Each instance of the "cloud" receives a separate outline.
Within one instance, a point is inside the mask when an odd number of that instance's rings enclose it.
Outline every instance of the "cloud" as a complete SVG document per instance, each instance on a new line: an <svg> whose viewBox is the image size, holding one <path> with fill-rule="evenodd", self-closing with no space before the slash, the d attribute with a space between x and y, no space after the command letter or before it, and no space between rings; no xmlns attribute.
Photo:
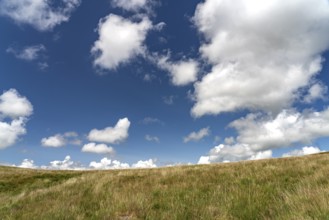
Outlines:
<svg viewBox="0 0 329 220"><path fill-rule="evenodd" d="M104 69L110 70L115 69L121 64L126 63L137 56L145 53L145 49L144 42L146 38L148 31L152 28L152 24L146 15L140 18L142 19L138 22L128 19L126 19L117 15L111 14L104 18L99 21L98 30L99 38L94 44L91 50L91 52L94 57L94 66Z"/></svg>
<svg viewBox="0 0 329 220"><path fill-rule="evenodd" d="M33 160L26 159L25 158L19 166L18 164L18 167L25 168L33 169L38 167L35 165Z"/></svg>
<svg viewBox="0 0 329 220"><path fill-rule="evenodd" d="M301 143L308 144L312 143L315 139L328 136L329 134L329 107L323 111L318 111L306 110L301 113L294 110L284 110L275 116L263 113L253 114L248 114L246 117L233 121L229 126L236 129L238 136L234 138L225 139L225 144L221 144L212 148L206 156L202 156L199 161L200 163L213 162L218 162L248 160L271 158L273 149L289 147L295 144L299 144ZM297 150L284 154L284 156L295 155L303 155L312 152L317 153L318 149L311 147L306 147L301 150Z"/></svg>
<svg viewBox="0 0 329 220"><path fill-rule="evenodd" d="M4 92L0 97L0 149L6 148L16 143L20 136L26 134L25 126L29 116L33 113L33 107L27 98L22 96L14 89L9 90Z"/></svg>
<svg viewBox="0 0 329 220"><path fill-rule="evenodd" d="M52 161L50 162L50 166L42 166L39 168L43 169L58 170L86 170L86 167L83 166L79 163L75 162L71 160L71 156L67 155L63 161L59 160Z"/></svg>
<svg viewBox="0 0 329 220"><path fill-rule="evenodd" d="M20 136L26 134L25 123L26 120L23 118L19 118L21 119L16 119L11 121L11 123L3 122L0 121L0 149L3 149L15 144Z"/></svg>
<svg viewBox="0 0 329 220"><path fill-rule="evenodd" d="M201 156L199 159L198 163L196 164L210 164L211 163L209 159L210 159L209 156Z"/></svg>
<svg viewBox="0 0 329 220"><path fill-rule="evenodd" d="M95 169L125 169L130 168L130 165L126 163L121 163L120 161L114 160L112 162L112 160L105 157L106 158L101 159L101 161L99 162L92 161L89 165L90 168Z"/></svg>
<svg viewBox="0 0 329 220"><path fill-rule="evenodd" d="M178 61L176 62L172 62L168 61L169 57L170 56L165 56L163 57L158 57L155 59L158 66L159 67L164 70L169 71L171 77L171 81L174 85L179 86L184 86L194 82L197 80L198 70L199 72L198 66L198 62L192 59Z"/></svg>
<svg viewBox="0 0 329 220"><path fill-rule="evenodd" d="M253 150L263 150L286 147L296 143L310 143L317 138L324 137L329 135L329 109L318 112L309 110L302 113L300 113L294 110L284 110L274 117L270 115L254 114L250 114L243 118L232 122L230 126L236 129L238 133L237 140L240 143L248 144Z"/></svg>
<svg viewBox="0 0 329 220"><path fill-rule="evenodd" d="M150 141L148 142L153 142L151 141L158 143L160 142L159 138L155 136L152 136L147 134L146 136L145 134L145 140Z"/></svg>
<svg viewBox="0 0 329 220"><path fill-rule="evenodd" d="M28 61L32 61L38 59L42 53L46 50L45 46L41 44L37 45L28 46L26 47L21 50L17 50L11 47L10 47L5 51L8 53L9 53L13 54L16 58Z"/></svg>
<svg viewBox="0 0 329 220"><path fill-rule="evenodd" d="M112 6L115 7L121 8L127 11L131 11L135 12L147 7L147 5L149 5L151 4L150 0L112 0Z"/></svg>
<svg viewBox="0 0 329 220"><path fill-rule="evenodd" d="M321 83L314 83L309 89L307 94L304 98L304 102L308 103L312 103L314 100L319 99L325 99L325 95L327 92L327 87Z"/></svg>
<svg viewBox="0 0 329 220"><path fill-rule="evenodd" d="M82 152L96 153L99 154L114 154L114 152L115 152L113 148L108 146L105 144L87 143L89 144L85 144L82 149Z"/></svg>
<svg viewBox="0 0 329 220"><path fill-rule="evenodd" d="M43 138L41 141L42 146L47 147L61 147L68 144L75 145L81 145L81 141L78 137L78 134L75 132L67 132L63 134L57 134L53 136L51 136L47 138Z"/></svg>
<svg viewBox="0 0 329 220"><path fill-rule="evenodd" d="M191 133L183 139L184 143L186 143L192 141L198 141L204 138L205 137L210 135L210 130L208 126L207 128L203 128L201 129L197 132L193 132Z"/></svg>
<svg viewBox="0 0 329 220"><path fill-rule="evenodd" d="M298 156L302 156L307 155L314 154L322 152L318 147L309 146L311 147L306 146L301 149L297 150L295 150L291 151L283 154L282 157L287 157Z"/></svg>
<svg viewBox="0 0 329 220"><path fill-rule="evenodd" d="M88 140L91 141L97 142L101 142L113 144L117 144L122 142L126 140L129 136L128 131L131 123L130 122L127 117L122 119L119 119L117 123L114 127L108 127L102 130L99 130L95 129L91 130L88 136Z"/></svg>
<svg viewBox="0 0 329 220"><path fill-rule="evenodd" d="M50 1L44 0L2 0L0 3L0 15L2 15L10 18L19 24L27 24L32 26L36 29L40 31L47 31L51 30L56 26L60 24L69 20L71 14L80 4L81 0L64 0L60 1L59 6L54 8Z"/></svg>
<svg viewBox="0 0 329 220"><path fill-rule="evenodd" d="M21 96L15 89L11 89L9 90L4 92L0 97L0 120L2 116L3 117L9 117L13 119L21 117L26 117L30 116L33 112L33 107L26 97Z"/></svg>
<svg viewBox="0 0 329 220"><path fill-rule="evenodd" d="M233 145L219 144L221 145L216 146L210 150L207 156L201 156L199 160L198 164L205 164L219 162L234 162L244 160L254 160L271 158L272 156L272 151L270 150L260 151L256 151L251 148L248 144L242 144L238 143Z"/></svg>
<svg viewBox="0 0 329 220"><path fill-rule="evenodd" d="M47 147L61 147L65 145L66 143L66 142L63 136L59 134L46 138L43 138L41 141L42 146Z"/></svg>
<svg viewBox="0 0 329 220"><path fill-rule="evenodd" d="M169 95L171 96L164 96L163 98L163 102L168 105L173 105L174 103L174 99L177 98L173 95Z"/></svg>
<svg viewBox="0 0 329 220"><path fill-rule="evenodd" d="M286 1L280 0L256 1L240 0L236 1L222 0L207 0L198 5L194 17L194 21L199 32L203 34L205 40L200 47L200 51L203 57L213 68L199 82L195 83L194 98L196 102L191 111L193 117L200 117L206 114L217 114L245 109L278 112L284 108L290 107L293 102L301 98L300 89L308 87L322 68L323 61L321 54L329 48L329 4L327 0L320 0L315 2L311 0L298 0Z"/></svg>
<svg viewBox="0 0 329 220"><path fill-rule="evenodd" d="M255 160L268 159L272 158L272 152L271 150L267 150L265 151L257 152L257 153L253 155L248 159L252 160Z"/></svg>
<svg viewBox="0 0 329 220"><path fill-rule="evenodd" d="M164 124L164 122L163 122L157 118L147 117L145 117L141 122L141 123L146 125L153 124Z"/></svg>
<svg viewBox="0 0 329 220"><path fill-rule="evenodd" d="M141 160L136 163L132 165L132 168L155 168L158 166L154 163L156 162L152 159L148 159L150 160L143 161Z"/></svg>
<svg viewBox="0 0 329 220"><path fill-rule="evenodd" d="M149 74L145 74L143 78L144 81L146 82L150 82L156 79L157 77L155 75Z"/></svg>

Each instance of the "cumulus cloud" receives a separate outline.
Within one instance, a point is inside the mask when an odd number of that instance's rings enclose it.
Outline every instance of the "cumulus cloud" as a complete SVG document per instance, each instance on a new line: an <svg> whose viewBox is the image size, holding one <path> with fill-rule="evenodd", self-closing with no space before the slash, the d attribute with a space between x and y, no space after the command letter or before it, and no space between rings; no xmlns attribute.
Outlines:
<svg viewBox="0 0 329 220"><path fill-rule="evenodd" d="M158 143L160 142L160 139L158 137L149 135L147 135L149 134L145 135L145 140L152 142L152 141Z"/></svg>
<svg viewBox="0 0 329 220"><path fill-rule="evenodd" d="M26 134L25 123L26 120L24 118L20 118L18 119L12 120L11 123L3 122L0 121L0 149L3 149L8 147L16 143L16 142L20 136Z"/></svg>
<svg viewBox="0 0 329 220"><path fill-rule="evenodd" d="M66 143L66 142L63 136L59 134L46 138L43 138L41 141L42 146L47 147L61 147L65 145Z"/></svg>
<svg viewBox="0 0 329 220"><path fill-rule="evenodd" d="M138 22L118 16L118 15L111 14L104 18L99 21L98 30L99 38L94 44L91 50L91 52L94 57L94 66L104 69L110 70L115 69L121 64L129 61L137 56L145 53L145 49L144 42L146 38L148 31L152 28L152 24L149 19L149 18L145 16Z"/></svg>
<svg viewBox="0 0 329 220"><path fill-rule="evenodd" d="M171 77L171 81L174 85L178 86L182 86L187 85L196 81L197 80L198 70L198 62L192 59L187 60L183 60L175 62L170 62L168 59L170 58L167 56L165 57L156 58L157 65L162 69L163 69L169 72Z"/></svg>
<svg viewBox="0 0 329 220"><path fill-rule="evenodd" d="M212 65L212 69L199 82L195 83L194 99L196 102L191 111L193 116L200 117L206 114L218 114L242 109L261 110L277 112L284 108L290 107L294 101L300 99L300 89L307 87L322 68L322 60L321 55L329 46L329 4L327 0L320 0L315 2L311 0L298 0L286 1L280 0L258 1L239 0L234 2L229 0L207 0L198 5L195 14L194 19L196 26L205 38L200 48L201 55Z"/></svg>
<svg viewBox="0 0 329 220"><path fill-rule="evenodd" d="M131 11L135 12L141 10L139 9L147 8L145 7L151 3L150 0L112 0L112 6L116 7L121 8L127 11Z"/></svg>
<svg viewBox="0 0 329 220"><path fill-rule="evenodd" d="M114 154L114 150L113 148L108 146L105 144L87 143L89 144L85 144L82 149L82 152L96 153L99 154Z"/></svg>
<svg viewBox="0 0 329 220"><path fill-rule="evenodd" d="M325 99L325 95L327 92L327 87L324 85L320 83L314 83L309 89L307 94L304 98L304 102L308 103L312 103L314 100L321 99Z"/></svg>
<svg viewBox="0 0 329 220"><path fill-rule="evenodd" d="M252 160L256 160L267 159L272 158L272 152L271 150L267 150L265 151L257 152L257 153L253 155L248 159Z"/></svg>
<svg viewBox="0 0 329 220"><path fill-rule="evenodd" d="M128 131L131 123L130 122L127 117L122 119L119 119L117 123L114 127L108 127L102 130L99 130L95 129L91 130L88 136L88 140L90 141L108 143L113 144L117 144L122 142L126 140L129 136Z"/></svg>
<svg viewBox="0 0 329 220"><path fill-rule="evenodd" d="M244 144L236 143L238 144L231 145L221 144L212 148L207 156L201 156L199 160L198 164L206 164L218 162L234 162L244 160L254 160L271 158L272 156L272 152L271 150L261 151L256 151L251 148L248 144Z"/></svg>
<svg viewBox="0 0 329 220"><path fill-rule="evenodd" d="M236 129L238 133L237 140L238 142L247 144L254 150L265 150L275 148L287 147L295 143L310 143L317 138L324 137L329 135L329 109L318 112L309 110L302 113L300 113L294 110L284 110L273 118L271 115L254 114L250 114L243 118L239 119L231 123L230 126Z"/></svg>
<svg viewBox="0 0 329 220"><path fill-rule="evenodd" d="M10 89L10 90L4 92L0 97L0 118L3 117L9 117L13 119L21 117L26 117L30 116L33 112L33 107L32 105L27 98L22 96L14 89Z"/></svg>
<svg viewBox="0 0 329 220"><path fill-rule="evenodd" d="M210 160L209 156L201 156L199 159L198 163L196 164L210 164L211 163Z"/></svg>
<svg viewBox="0 0 329 220"><path fill-rule="evenodd" d="M64 146L68 144L75 145L81 145L81 141L78 137L78 134L75 132L67 132L63 134L57 134L53 136L51 136L47 138L43 138L41 141L42 146L47 147L60 147Z"/></svg>
<svg viewBox="0 0 329 220"><path fill-rule="evenodd" d="M46 50L45 46L41 44L37 45L28 46L26 47L21 50L14 49L13 47L9 47L6 51L8 53L9 53L13 54L16 58L28 61L32 61L38 59L42 53Z"/></svg>
<svg viewBox="0 0 329 220"><path fill-rule="evenodd" d="M307 155L314 154L322 152L318 147L308 146L310 147L306 146L301 149L297 150L295 150L291 151L283 154L282 157L287 157L298 156L302 156Z"/></svg>
<svg viewBox="0 0 329 220"><path fill-rule="evenodd" d="M81 1L79 0L61 0L56 8L52 5L53 1L43 0L2 0L0 3L0 15L2 15L10 18L19 24L27 24L32 26L40 31L45 31L52 30L56 26L60 24L69 20L71 14L79 5Z"/></svg>
<svg viewBox="0 0 329 220"><path fill-rule="evenodd" d="M101 159L101 161L100 162L92 161L89 165L90 168L95 169L125 169L130 168L130 165L127 163L121 163L120 161L116 160L112 160L105 157L106 158Z"/></svg>
<svg viewBox="0 0 329 220"><path fill-rule="evenodd" d="M301 113L294 110L284 110L275 116L263 113L253 114L249 114L245 117L234 121L228 126L235 128L238 134L236 138L231 137L225 140L225 144L221 144L211 149L208 155L203 156L199 159L199 163L204 163L247 160L263 159L272 157L272 150L279 148L289 147L295 144L303 143L308 144L312 143L315 139L323 137L329 136L329 107L323 111L318 111L306 110ZM319 149L314 147L305 147L301 150L297 150L284 154L284 156L304 155L310 153L315 153L319 152Z"/></svg>
<svg viewBox="0 0 329 220"><path fill-rule="evenodd" d="M14 89L9 90L4 92L0 97L0 149L6 148L16 143L20 136L26 134L25 126L29 116L33 113L33 107L27 98L22 96Z"/></svg>
<svg viewBox="0 0 329 220"><path fill-rule="evenodd" d="M150 160L143 161L141 160L136 163L132 165L132 168L155 168L158 166L154 163L156 162L152 159L148 159Z"/></svg>
<svg viewBox="0 0 329 220"><path fill-rule="evenodd" d="M67 155L63 161L58 160L52 161L50 162L50 166L43 166L40 168L47 169L64 170L84 170L85 168L79 164L71 160L71 156Z"/></svg>
<svg viewBox="0 0 329 220"><path fill-rule="evenodd" d="M117 160L112 160L105 157L106 158L101 159L101 161L100 162L92 161L89 166L92 169L122 169L135 168L139 169L144 168L156 168L157 166L155 163L155 161L151 159L143 161L141 160L134 164L130 166L128 163L123 163Z"/></svg>
<svg viewBox="0 0 329 220"><path fill-rule="evenodd" d="M26 159L25 158L19 166L18 164L18 167L25 168L33 169L38 167L35 165L33 160Z"/></svg>
<svg viewBox="0 0 329 220"><path fill-rule="evenodd" d="M191 141L198 141L204 138L205 137L210 135L210 130L208 126L207 128L203 128L196 132L193 132L191 133L183 139L184 143L190 142Z"/></svg>

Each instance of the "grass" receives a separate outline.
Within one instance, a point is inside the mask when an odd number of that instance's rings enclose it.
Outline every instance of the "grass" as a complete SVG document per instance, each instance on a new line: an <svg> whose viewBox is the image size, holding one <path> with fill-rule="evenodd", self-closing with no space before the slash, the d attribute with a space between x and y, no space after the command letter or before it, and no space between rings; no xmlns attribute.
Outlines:
<svg viewBox="0 0 329 220"><path fill-rule="evenodd" d="M121 220L140 219L175 219L180 220L201 219L329 219L329 154L323 153L315 155L293 158L275 159L224 164L188 166L155 169L133 170L87 171L47 171L0 167L0 219L117 219Z"/></svg>

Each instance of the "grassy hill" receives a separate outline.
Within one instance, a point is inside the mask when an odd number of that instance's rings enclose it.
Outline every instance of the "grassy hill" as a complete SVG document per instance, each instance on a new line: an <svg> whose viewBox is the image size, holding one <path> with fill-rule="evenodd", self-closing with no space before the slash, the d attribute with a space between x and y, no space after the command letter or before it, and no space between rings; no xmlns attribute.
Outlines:
<svg viewBox="0 0 329 220"><path fill-rule="evenodd" d="M0 219L145 219L164 220L173 219L305 219L329 219L329 154L324 153L304 157L241 162L237 163L209 165L187 166L156 169L134 170L86 171L50 171L0 167Z"/></svg>

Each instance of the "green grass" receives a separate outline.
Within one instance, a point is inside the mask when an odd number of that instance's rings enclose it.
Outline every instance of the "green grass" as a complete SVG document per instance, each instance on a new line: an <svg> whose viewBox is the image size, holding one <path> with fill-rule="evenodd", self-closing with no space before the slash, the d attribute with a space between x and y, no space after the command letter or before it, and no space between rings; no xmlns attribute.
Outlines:
<svg viewBox="0 0 329 220"><path fill-rule="evenodd" d="M162 220L175 219L179 220L192 219L329 219L329 154L324 153L305 157L242 162L236 163L208 165L186 166L156 169L134 170L95 171L45 171L14 168L0 167L0 219L136 219L149 219Z"/></svg>

